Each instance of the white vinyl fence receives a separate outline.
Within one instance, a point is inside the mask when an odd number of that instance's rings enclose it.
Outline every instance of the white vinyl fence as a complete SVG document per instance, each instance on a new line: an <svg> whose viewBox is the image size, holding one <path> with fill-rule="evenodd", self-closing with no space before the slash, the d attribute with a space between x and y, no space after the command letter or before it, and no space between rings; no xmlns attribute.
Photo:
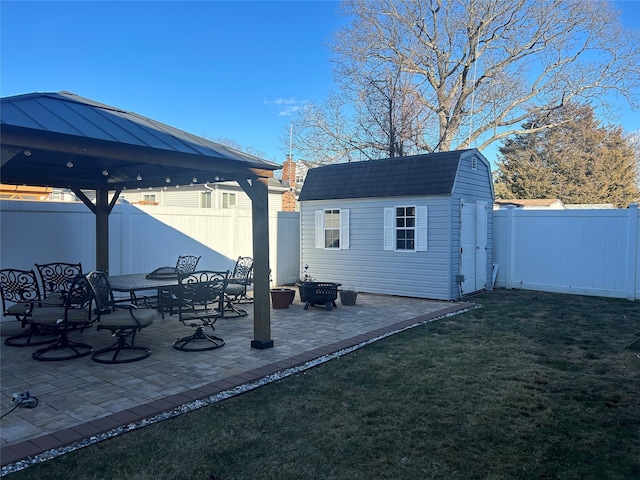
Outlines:
<svg viewBox="0 0 640 480"><path fill-rule="evenodd" d="M148 206L135 206L128 204L117 204L111 214L109 222L110 236L109 248L110 256L109 268L112 275L147 272L161 266L174 265L179 254L202 255L198 268L218 270L232 269L238 256L253 256L251 211L244 209L211 210L196 208ZM65 262L81 262L85 271L95 269L95 217L85 205L80 203L9 201L0 201L0 268L33 269L34 263ZM277 285L296 282L299 274L299 224L298 213L270 212L270 267L272 271L272 284Z"/></svg>
<svg viewBox="0 0 640 480"><path fill-rule="evenodd" d="M510 208L494 211L493 261L497 266L496 286L565 293L625 298L632 300L640 298L640 227L638 205L633 203L626 209L562 210L526 210Z"/></svg>
<svg viewBox="0 0 640 480"><path fill-rule="evenodd" d="M495 287L518 288L565 293L640 299L640 226L638 206L633 204L627 209L577 210L531 210L511 209L494 211L493 262L496 266ZM114 275L132 273L148 272L160 266L173 265L180 254L202 255L199 268L224 270L231 269L238 256L252 256L251 211L244 209L212 210L180 207L138 206L123 204L115 207L110 217L110 273ZM82 262L84 271L95 269L95 217L82 203L0 201L0 268L32 269L35 263L46 263L55 261ZM300 274L299 253L299 213L271 212L270 217L270 263L273 285L292 284Z"/></svg>

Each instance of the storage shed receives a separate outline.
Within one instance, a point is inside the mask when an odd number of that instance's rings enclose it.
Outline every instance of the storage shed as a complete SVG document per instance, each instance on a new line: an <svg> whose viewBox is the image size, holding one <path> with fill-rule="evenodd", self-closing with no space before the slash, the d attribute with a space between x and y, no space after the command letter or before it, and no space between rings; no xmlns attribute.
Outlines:
<svg viewBox="0 0 640 480"><path fill-rule="evenodd" d="M464 150L331 165L310 169L300 194L301 250L301 278L304 274L303 265L309 265L307 274L317 281L337 282L361 292L375 293L444 300L460 299L462 295L492 287L492 222L494 196L490 165L486 158L476 149Z"/></svg>

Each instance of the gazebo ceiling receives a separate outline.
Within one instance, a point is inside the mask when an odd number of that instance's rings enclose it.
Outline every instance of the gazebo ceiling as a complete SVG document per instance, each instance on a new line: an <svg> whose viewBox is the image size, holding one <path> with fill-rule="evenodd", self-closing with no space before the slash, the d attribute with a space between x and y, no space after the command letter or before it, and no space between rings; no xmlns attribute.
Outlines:
<svg viewBox="0 0 640 480"><path fill-rule="evenodd" d="M273 347L273 341L270 336L269 277L269 231L267 177L281 166L204 139L136 114L89 100L67 92L54 93L36 93L2 98L0 106L0 181L4 184L70 188L96 215L96 269L109 272L109 215L122 189L153 187L233 180L237 181L251 199L254 266L254 337L250 346L261 349ZM95 204L80 190L96 190ZM109 191L116 191L110 202L108 198Z"/></svg>
<svg viewBox="0 0 640 480"><path fill-rule="evenodd" d="M35 93L3 98L0 105L1 181L6 184L60 187L74 189L129 189L257 178L282 167L278 165L190 134L137 114L95 102L67 92L53 93Z"/></svg>

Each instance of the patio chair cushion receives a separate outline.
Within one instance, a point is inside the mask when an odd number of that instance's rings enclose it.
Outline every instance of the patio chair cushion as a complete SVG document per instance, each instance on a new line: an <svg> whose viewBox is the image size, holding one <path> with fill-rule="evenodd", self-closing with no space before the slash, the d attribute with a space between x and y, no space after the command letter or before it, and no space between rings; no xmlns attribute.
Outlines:
<svg viewBox="0 0 640 480"><path fill-rule="evenodd" d="M232 295L233 296L242 294L246 289L246 285L242 284L234 283L229 283L225 289L225 293L228 295Z"/></svg>
<svg viewBox="0 0 640 480"><path fill-rule="evenodd" d="M130 314L129 309L118 309L108 314L102 315L100 318L100 323L103 328L112 328L133 327L138 326L142 328L146 327L153 323L153 321L159 312L155 309L143 308L139 309L133 309ZM132 312L135 317L135 320L132 316Z"/></svg>
<svg viewBox="0 0 640 480"><path fill-rule="evenodd" d="M16 303L10 306L6 309L6 313L9 315L22 315L26 314L27 310L30 306L32 302L19 302L21 303Z"/></svg>
<svg viewBox="0 0 640 480"><path fill-rule="evenodd" d="M64 307L59 305L63 304L62 300L58 301L52 298L48 298L44 301L28 302L19 302L14 304L10 306L6 309L6 314L15 316L17 315L21 316L26 314L29 308L33 307L34 310L38 308L45 308L60 307L60 309L64 314Z"/></svg>
<svg viewBox="0 0 640 480"><path fill-rule="evenodd" d="M32 312L31 318L31 322L40 325L55 325L61 322L65 315L65 307L50 307L44 306L42 307L35 307ZM74 323L81 324L87 323L88 315L88 308L82 309L69 309L67 316L67 323L76 324Z"/></svg>

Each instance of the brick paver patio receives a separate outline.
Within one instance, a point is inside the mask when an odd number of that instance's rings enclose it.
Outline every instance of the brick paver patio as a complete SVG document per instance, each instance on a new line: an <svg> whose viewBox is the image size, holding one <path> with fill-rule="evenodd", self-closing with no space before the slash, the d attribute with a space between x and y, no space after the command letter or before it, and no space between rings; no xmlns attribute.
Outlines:
<svg viewBox="0 0 640 480"><path fill-rule="evenodd" d="M172 341L191 332L176 317L156 318L155 323L138 334L137 343L152 348L152 356L142 361L130 364L108 365L95 363L89 357L59 362L40 362L30 359L34 347L23 348L0 346L1 374L1 423L1 462L4 472L60 454L58 450L81 445L106 435L110 435L193 408L265 383L297 369L304 369L380 338L415 325L472 308L475 304L438 301L360 293L356 306L339 306L331 311L316 307L305 311L298 299L287 309L272 310L271 329L274 348L263 350L249 348L253 333L252 305L248 305L250 316L238 319L220 319L216 324L216 334L224 338L226 345L218 350L199 352L182 352L172 348ZM92 329L76 335L97 349L113 342L109 332ZM28 391L39 401L35 408L17 408L11 412L13 394Z"/></svg>

